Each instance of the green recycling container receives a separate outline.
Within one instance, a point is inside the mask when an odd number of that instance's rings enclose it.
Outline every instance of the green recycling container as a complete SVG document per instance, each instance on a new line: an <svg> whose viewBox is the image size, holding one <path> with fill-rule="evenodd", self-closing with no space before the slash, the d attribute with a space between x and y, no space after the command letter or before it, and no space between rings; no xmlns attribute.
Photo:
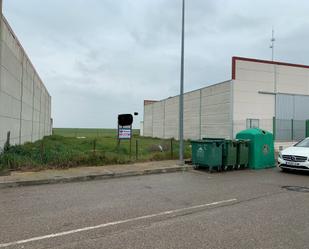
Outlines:
<svg viewBox="0 0 309 249"><path fill-rule="evenodd" d="M237 168L237 142L233 140L226 140L224 141L223 152L223 169L226 170L229 168Z"/></svg>
<svg viewBox="0 0 309 249"><path fill-rule="evenodd" d="M249 150L250 140L237 140L237 162L238 168L247 168L249 165Z"/></svg>
<svg viewBox="0 0 309 249"><path fill-rule="evenodd" d="M249 167L253 169L262 169L266 168L275 167L275 162L274 145L273 134L267 131L257 128L252 128L239 132L236 136L237 139L250 140L249 151Z"/></svg>
<svg viewBox="0 0 309 249"><path fill-rule="evenodd" d="M210 171L213 171L213 168L216 168L221 171L224 140L213 140L215 139L208 140L204 139L202 140L195 140L191 141L192 149L192 162L194 166L208 167Z"/></svg>

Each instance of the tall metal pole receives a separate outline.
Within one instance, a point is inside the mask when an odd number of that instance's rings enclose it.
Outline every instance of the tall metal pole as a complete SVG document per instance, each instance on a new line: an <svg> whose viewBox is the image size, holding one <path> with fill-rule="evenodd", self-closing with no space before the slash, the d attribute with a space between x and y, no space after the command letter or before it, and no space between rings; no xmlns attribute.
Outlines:
<svg viewBox="0 0 309 249"><path fill-rule="evenodd" d="M184 59L184 51L185 31L185 0L182 0L182 26L181 47L181 65L180 86L179 107L179 163L180 165L184 165L184 139L183 141L184 135L184 122L183 118L184 114L183 115L184 109Z"/></svg>
<svg viewBox="0 0 309 249"><path fill-rule="evenodd" d="M272 29L272 33L271 44L270 48L272 49L272 61L274 61L274 56L275 42L275 36L274 38L275 33L274 29Z"/></svg>
<svg viewBox="0 0 309 249"><path fill-rule="evenodd" d="M3 6L3 2L4 1L0 0L0 68L2 68L2 48L3 50L2 46L3 47L2 43L3 41L2 42L3 24L3 16L2 18L3 12L2 8ZM1 75L1 71L3 70L0 70L0 81L2 77ZM1 81L0 83L0 90L1 88Z"/></svg>
<svg viewBox="0 0 309 249"><path fill-rule="evenodd" d="M273 64L274 68L274 110L273 127L273 133L274 135L277 133L276 130L277 121L276 123L277 117L277 67L275 63ZM272 36L270 42L271 40L271 44L270 48L272 49L272 61L274 61L275 45L275 40L276 42L275 36L275 32L273 27L272 30ZM275 139L276 139L275 135L274 138Z"/></svg>

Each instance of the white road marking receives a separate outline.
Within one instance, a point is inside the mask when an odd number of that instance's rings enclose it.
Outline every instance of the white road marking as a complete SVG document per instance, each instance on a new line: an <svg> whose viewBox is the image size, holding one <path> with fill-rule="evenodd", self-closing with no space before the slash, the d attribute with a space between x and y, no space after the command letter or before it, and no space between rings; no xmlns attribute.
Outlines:
<svg viewBox="0 0 309 249"><path fill-rule="evenodd" d="M195 209L208 207L237 201L237 199L228 199L230 200L226 200L214 202L206 204L203 204L195 206L178 209L166 211L154 214L147 215L123 220L112 222L107 223L94 226L91 226L78 229L61 232L37 237L35 237L23 240L0 244L0 248L29 243L31 242L60 237L72 234L88 231L107 227L122 224L140 220L142 220L156 217L161 216L173 214L181 212Z"/></svg>

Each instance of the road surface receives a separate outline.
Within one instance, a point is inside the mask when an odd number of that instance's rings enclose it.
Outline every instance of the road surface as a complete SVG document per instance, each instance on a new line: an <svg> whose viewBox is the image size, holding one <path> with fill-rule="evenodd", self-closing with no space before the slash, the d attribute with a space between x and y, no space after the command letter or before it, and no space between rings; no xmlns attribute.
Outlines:
<svg viewBox="0 0 309 249"><path fill-rule="evenodd" d="M211 174L201 171L142 176L89 182L14 188L0 190L0 248L53 248L58 249L81 248L106 248L110 249L121 248L212 248L288 248L309 248L309 191L296 187L309 187L309 175L281 173L278 169L259 171L237 171L218 174ZM285 186L293 186L290 190Z"/></svg>

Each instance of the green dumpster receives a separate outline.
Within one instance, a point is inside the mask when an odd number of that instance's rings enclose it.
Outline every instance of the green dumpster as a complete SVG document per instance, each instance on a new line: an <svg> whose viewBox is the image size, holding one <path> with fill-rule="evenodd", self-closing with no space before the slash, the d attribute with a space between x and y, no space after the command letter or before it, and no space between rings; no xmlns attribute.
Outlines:
<svg viewBox="0 0 309 249"><path fill-rule="evenodd" d="M216 140L223 141L226 139L222 138L211 138L205 137L201 139L204 140Z"/></svg>
<svg viewBox="0 0 309 249"><path fill-rule="evenodd" d="M247 168L249 165L249 150L250 140L237 140L237 162L238 168Z"/></svg>
<svg viewBox="0 0 309 249"><path fill-rule="evenodd" d="M236 137L237 139L250 140L249 151L249 167L253 169L262 169L266 168L275 167L274 144L273 136L272 133L262 130L258 128L254 128L246 130L239 132Z"/></svg>
<svg viewBox="0 0 309 249"><path fill-rule="evenodd" d="M223 152L223 169L226 170L229 168L234 169L232 168L237 168L237 142L232 140L226 140L224 141Z"/></svg>
<svg viewBox="0 0 309 249"><path fill-rule="evenodd" d="M201 140L195 140L191 141L192 149L192 163L197 167L205 167L209 168L210 172L212 172L214 168L221 170L222 162L223 148L224 140L213 140L215 139L208 140L205 139Z"/></svg>

